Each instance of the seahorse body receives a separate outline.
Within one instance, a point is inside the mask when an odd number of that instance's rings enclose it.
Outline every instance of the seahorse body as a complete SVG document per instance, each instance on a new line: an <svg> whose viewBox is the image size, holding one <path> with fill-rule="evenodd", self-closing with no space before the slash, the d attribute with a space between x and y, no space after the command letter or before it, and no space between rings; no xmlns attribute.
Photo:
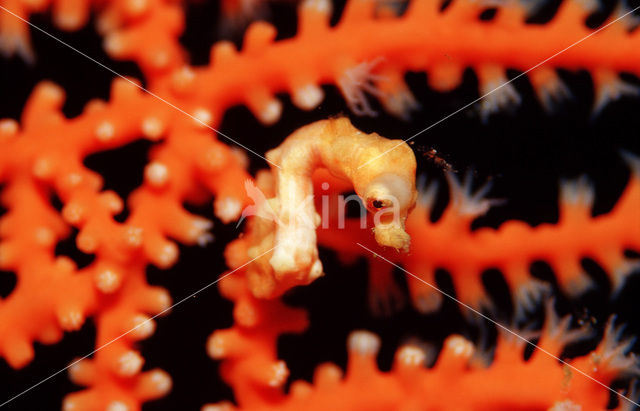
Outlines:
<svg viewBox="0 0 640 411"><path fill-rule="evenodd" d="M350 182L369 210L380 216L375 221L375 239L379 244L405 251L409 250L410 238L405 229L405 221L417 198L415 183L416 160L412 150L403 141L386 139L376 134L366 134L356 129L346 117L315 122L298 130L291 135L277 148L268 152L267 157L272 164L273 186L275 198L264 205L276 209L273 219L260 218L252 225L256 238L255 246L250 250L250 257L255 258L273 248L273 252L269 254L268 261L257 262L250 278L253 293L262 296L275 296L294 285L305 284L322 275L322 265L318 257L315 230L321 220L314 207L312 174L316 169L325 168L336 177ZM260 187L266 189L272 183L263 181Z"/></svg>

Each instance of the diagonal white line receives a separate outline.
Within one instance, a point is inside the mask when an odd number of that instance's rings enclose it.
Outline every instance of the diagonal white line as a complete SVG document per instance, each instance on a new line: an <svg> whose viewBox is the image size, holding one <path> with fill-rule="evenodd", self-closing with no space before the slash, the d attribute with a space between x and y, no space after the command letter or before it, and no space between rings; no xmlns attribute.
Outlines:
<svg viewBox="0 0 640 411"><path fill-rule="evenodd" d="M47 381L65 371L79 362L91 356L102 349L146 324L161 315L212 286L259 258L274 250L278 246L276 246L252 259L240 266L229 272L177 302L157 314L134 327L117 337L104 344L82 357L74 361L65 367L56 372L0 404L0 408L4 406L18 398Z"/></svg>
<svg viewBox="0 0 640 411"><path fill-rule="evenodd" d="M559 55L572 48L605 29L620 20L640 9L640 5L632 10L626 13L596 30L572 44L561 50L530 68L524 72L519 74L512 79L502 84L474 100L464 106L432 124L384 152L360 165L357 169L361 168L394 150L401 145L412 140L416 137L420 135L478 102L496 91L520 78L535 69L553 59Z"/></svg>
<svg viewBox="0 0 640 411"><path fill-rule="evenodd" d="M1 5L0 4L0 9L8 13L42 33L46 35L86 58L119 77L166 104L177 111L189 117L201 125L211 130L237 145L241 147L264 160L275 167L280 168L280 166L268 160L268 159L235 140L218 130L210 126L201 120L191 114L190 114L168 101L128 78L120 74L109 67L86 54L60 39L37 26L9 10Z"/></svg>
<svg viewBox="0 0 640 411"><path fill-rule="evenodd" d="M635 406L640 407L640 404L635 402L629 398L574 366L561 359L505 326L482 313L435 286L384 257L374 251L359 243L355 243L360 247L372 253L374 257L382 259L395 267L450 299L488 321L527 344L537 349L575 371L593 381L622 398L628 401Z"/></svg>

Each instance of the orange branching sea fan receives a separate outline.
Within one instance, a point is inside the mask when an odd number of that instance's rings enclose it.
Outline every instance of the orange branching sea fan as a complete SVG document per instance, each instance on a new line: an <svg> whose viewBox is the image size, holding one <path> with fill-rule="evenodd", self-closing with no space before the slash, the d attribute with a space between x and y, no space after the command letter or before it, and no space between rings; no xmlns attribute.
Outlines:
<svg viewBox="0 0 640 411"><path fill-rule="evenodd" d="M640 408L636 380L640 371L634 337L640 333L637 303L640 256L640 38L636 3L576 0L344 0L180 2L171 0L0 0L0 91L0 410L216 410L631 410Z"/></svg>

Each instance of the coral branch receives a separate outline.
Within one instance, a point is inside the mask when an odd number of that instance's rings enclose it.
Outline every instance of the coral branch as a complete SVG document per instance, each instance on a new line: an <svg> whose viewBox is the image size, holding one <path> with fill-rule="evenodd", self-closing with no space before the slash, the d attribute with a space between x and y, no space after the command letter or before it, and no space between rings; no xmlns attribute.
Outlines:
<svg viewBox="0 0 640 411"><path fill-rule="evenodd" d="M145 90L136 79L114 80L109 101L90 101L81 115L70 119L63 116L64 90L48 81L36 86L19 120L0 120L0 199L8 211L0 219L0 269L16 273L17 285L0 303L0 356L16 369L34 359L34 341L51 345L92 318L97 328L96 351L69 367L72 381L85 388L66 397L65 410L139 410L144 402L165 395L173 384L168 374L158 369L146 371L138 342L154 334L156 317L172 307L168 291L148 284L145 271L150 264L166 270L179 260L179 244L204 246L212 240L212 222L187 211L185 204L213 201L214 215L224 223L249 216L245 233L226 248L227 265L234 270L261 254L267 254L220 282L220 292L234 303L234 326L214 332L206 346L211 357L222 361L220 376L234 388L237 405L227 402L204 409L458 409L603 409L610 394L601 386L638 374L637 360L612 319L598 348L563 365L539 351L524 362L521 344L501 335L491 366L479 368L474 344L458 336L448 337L434 367L423 367L430 355L415 344L399 348L391 371L380 371L375 358L383 341L368 331L355 331L348 340L349 359L345 372L330 364L319 365L313 383L295 380L287 393L288 367L278 356L277 343L281 334L303 332L309 324L306 311L288 306L278 298L293 286L307 284L322 274L317 244L337 250L343 262L365 255L371 263L370 306L386 316L401 307L403 296L393 281L391 260L420 278L407 278L415 309L425 314L439 308L443 297L434 291L435 271L443 268L451 274L458 299L480 310L493 308L482 284L482 272L497 268L503 274L515 301L515 321L521 321L552 288L530 276L530 264L539 259L551 265L561 289L573 297L592 286L579 261L590 257L605 270L616 293L639 262L630 256L640 250L640 158L623 153L632 171L625 191L611 212L592 217L593 189L586 179L561 184L559 221L533 227L518 221L505 221L499 228L471 230L471 223L497 202L486 198L489 185L475 191L470 177L462 182L449 173L450 203L438 221L429 221L437 192L435 184L417 194L415 187L416 158L407 143L357 131L345 117L316 122L300 129L266 155L273 169L258 173L254 184L241 153L216 140L214 133L230 106L244 104L265 126L277 123L285 109L277 94L287 92L295 105L308 112L324 101L326 84L338 87L354 114L377 116L376 98L384 110L405 120L420 107L404 79L406 72L425 72L430 86L440 92L457 88L467 67L476 74L480 94L479 117L485 121L496 112L514 109L522 100L507 71L526 72L541 103L548 112L572 95L557 70L587 70L594 86L593 114L599 114L611 101L638 94L637 87L620 77L621 73L639 75L637 18L630 15L611 25L629 10L620 5L598 29L586 25L597 4L580 0L564 0L546 25L529 22L536 13L532 5L514 1L349 0L337 24L331 24L332 6L330 0L305 0L299 5L297 34L280 41L276 28L265 21L249 24L240 48L226 40L212 45L209 64L194 68L180 38L185 30L185 5L173 0L0 0L0 52L34 62L27 21L32 14L51 11L56 26L75 31L94 17L109 56L135 62L143 74ZM141 176L144 182L125 199L103 187L103 176L85 167L86 156L125 146L142 138L154 143ZM585 328L571 329L569 318L557 318L550 307L539 345L553 356L589 333ZM76 247L94 259L82 268L55 247L76 232ZM258 2L254 0L226 0L223 7L239 23ZM359 201L363 219L343 219L349 200ZM385 260L364 253L358 242L382 256ZM356 195L346 200L339 195L354 188ZM248 197L259 200L253 208L248 207ZM383 211L396 210L391 219Z"/></svg>
<svg viewBox="0 0 640 411"><path fill-rule="evenodd" d="M547 322L538 343L540 347L528 361L523 358L524 341L506 333L499 336L493 357L477 362L478 356L487 357L486 353L479 352L470 341L455 335L446 338L433 368L425 368L429 354L417 345L405 345L398 350L391 371L379 371L375 358L382 342L375 334L365 331L352 332L348 341L348 363L345 371L332 364L318 365L312 382L293 381L286 396L282 389L286 376L286 366L275 358L275 335L284 332L300 332L305 326L302 320L293 326L280 320L302 318L305 314L297 310L284 317L282 311L290 310L277 301L263 301L260 310L253 311L258 304L250 294L242 270L234 277L226 278L222 288L224 294L235 302L234 316L237 323L233 328L214 332L208 343L209 354L215 359L221 359L225 378L234 388L238 400L237 407L228 403L212 404L202 408L206 411L211 409L292 410L306 409L371 410L391 410L418 409L510 410L524 408L558 410L574 409L593 410L605 409L610 393L604 388L617 379L639 374L635 356L628 353L629 343L621 340L621 332L609 322L603 340L595 350L587 355L561 363L557 359L566 345L589 336L591 331L585 327L574 329L569 328L570 317L558 318L551 303L547 307ZM241 259L238 253L246 252L245 239L234 242L227 250L227 258L233 266ZM620 398L620 411L631 405L626 398ZM242 361L251 361L251 368ZM480 366L481 361L491 365Z"/></svg>
<svg viewBox="0 0 640 411"><path fill-rule="evenodd" d="M169 238L188 244L207 244L211 222L184 211L183 201L203 201L202 190L216 193L215 212L224 222L237 218L246 199L239 186L248 176L241 161L228 147L213 140L210 132L124 80L115 80L109 103L92 101L80 117L67 121L60 111L65 93L49 82L38 85L26 106L20 126L10 121L3 121L0 155L0 181L7 181L2 200L10 211L0 221L0 268L16 272L18 280L16 288L0 305L0 354L14 367L22 367L33 358L32 342L55 343L62 337L62 331L79 330L87 317L94 317L98 330L96 346L99 350L91 361L87 359L73 366L85 369L75 381L90 388L67 398L65 407L88 408L139 409L142 402L165 394L171 387L170 377L159 370L141 373L143 358L134 348L135 341L150 336L154 327L147 319L169 307L171 299L165 290L147 285L144 268L150 263L162 268L169 268L178 258L178 248ZM143 136L157 142L145 171L145 182L131 196L128 202L130 215L124 223L118 223L112 218L123 210L123 200L114 192L101 190L103 178L82 165L82 159L89 154L124 145ZM76 243L79 250L95 256L94 262L79 271L68 257L54 257L55 244L69 235L72 226L78 229ZM52 207L49 198L54 192L64 205L60 215Z"/></svg>

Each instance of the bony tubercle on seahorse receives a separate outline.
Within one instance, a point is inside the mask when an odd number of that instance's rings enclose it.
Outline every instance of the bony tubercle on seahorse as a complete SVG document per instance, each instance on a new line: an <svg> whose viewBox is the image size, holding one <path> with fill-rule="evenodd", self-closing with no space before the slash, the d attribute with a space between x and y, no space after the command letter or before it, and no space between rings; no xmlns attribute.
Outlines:
<svg viewBox="0 0 640 411"><path fill-rule="evenodd" d="M260 173L257 178L258 190L274 197L260 202L248 228L251 237L248 255L253 261L248 270L249 287L255 296L269 298L278 296L291 287L309 283L323 274L322 264L318 256L316 229L321 221L314 204L312 175L317 169L326 168L333 176L350 182L356 193L363 201L368 211L373 214L373 231L378 244L408 253L411 239L405 230L406 217L415 205L417 194L415 185L416 159L410 147L401 140L389 140L375 133L367 134L357 130L345 116L316 122L303 127L291 134L279 147L267 152L266 157L272 165L270 173Z"/></svg>

